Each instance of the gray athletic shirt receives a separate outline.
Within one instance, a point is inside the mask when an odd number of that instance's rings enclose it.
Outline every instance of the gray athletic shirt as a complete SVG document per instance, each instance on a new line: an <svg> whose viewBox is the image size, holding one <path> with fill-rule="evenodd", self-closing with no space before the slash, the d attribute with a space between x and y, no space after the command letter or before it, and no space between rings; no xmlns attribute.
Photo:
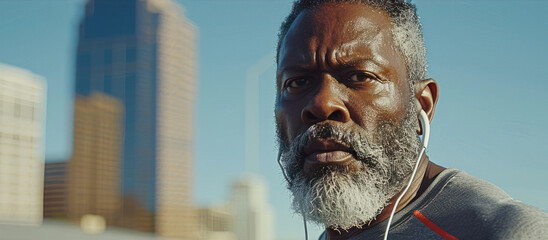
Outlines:
<svg viewBox="0 0 548 240"><path fill-rule="evenodd" d="M497 186L456 169L446 169L439 174L423 194L396 214L393 219L389 233L388 239L548 239L548 213L517 200L513 199ZM351 240L372 239L383 239L387 221L386 219L376 225L350 238ZM325 232L320 236L319 240L326 240Z"/></svg>

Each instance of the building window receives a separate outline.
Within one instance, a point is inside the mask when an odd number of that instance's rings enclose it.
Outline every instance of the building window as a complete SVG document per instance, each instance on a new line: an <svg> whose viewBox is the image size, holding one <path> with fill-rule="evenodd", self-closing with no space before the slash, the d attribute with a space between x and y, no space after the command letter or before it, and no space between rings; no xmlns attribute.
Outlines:
<svg viewBox="0 0 548 240"><path fill-rule="evenodd" d="M112 63L112 49L108 48L104 50L104 65L111 65Z"/></svg>
<svg viewBox="0 0 548 240"><path fill-rule="evenodd" d="M104 78L104 92L107 94L112 95L112 76L110 75L105 75Z"/></svg>
<svg viewBox="0 0 548 240"><path fill-rule="evenodd" d="M82 73L77 79L76 85L77 87L77 91L79 94L88 95L90 91L90 77L89 75Z"/></svg>
<svg viewBox="0 0 548 240"><path fill-rule="evenodd" d="M77 58L78 64L79 66L83 66L90 67L91 63L91 57L89 53L80 53L78 56L78 60Z"/></svg>
<svg viewBox="0 0 548 240"><path fill-rule="evenodd" d="M16 118L20 118L21 116L21 104L17 99L14 104L14 117Z"/></svg>
<svg viewBox="0 0 548 240"><path fill-rule="evenodd" d="M136 61L137 57L137 51L135 47L131 47L126 49L126 62L131 63Z"/></svg>
<svg viewBox="0 0 548 240"><path fill-rule="evenodd" d="M34 120L34 110L35 110L33 106L31 105L24 104L20 104L19 106L20 110L20 118L28 120Z"/></svg>

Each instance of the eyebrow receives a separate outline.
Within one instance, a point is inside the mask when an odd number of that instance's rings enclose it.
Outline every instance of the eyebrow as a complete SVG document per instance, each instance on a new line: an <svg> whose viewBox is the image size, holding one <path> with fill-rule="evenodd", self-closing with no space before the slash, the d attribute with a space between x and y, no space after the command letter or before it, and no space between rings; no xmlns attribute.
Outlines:
<svg viewBox="0 0 548 240"><path fill-rule="evenodd" d="M377 67L385 68L381 64L370 57L365 57L361 58L355 58L348 61L341 61L339 58L335 64L329 64L329 67L333 69L346 69L355 67L366 66L370 64L374 64ZM311 65L299 64L297 65L286 66L277 71L278 73L297 72L297 73L302 72L308 72L316 70L318 66Z"/></svg>
<svg viewBox="0 0 548 240"><path fill-rule="evenodd" d="M337 60L337 64L339 69L344 69L356 67L366 67L371 65L372 63L375 67L384 68L386 67L381 63L377 61L372 57L370 56L365 56L367 57L363 57L353 58L351 57L349 61L345 61L344 59L339 58L335 59Z"/></svg>
<svg viewBox="0 0 548 240"><path fill-rule="evenodd" d="M361 58L355 58L351 59L348 61L344 61L343 59L337 58L337 60L338 64L342 67L352 67L363 64L363 63L368 62L372 62L378 65L376 61L371 57L365 57Z"/></svg>

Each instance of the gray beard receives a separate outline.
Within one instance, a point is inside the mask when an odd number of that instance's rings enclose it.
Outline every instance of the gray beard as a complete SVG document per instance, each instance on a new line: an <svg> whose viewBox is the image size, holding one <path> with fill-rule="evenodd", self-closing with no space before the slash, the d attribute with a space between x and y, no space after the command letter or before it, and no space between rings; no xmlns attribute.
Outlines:
<svg viewBox="0 0 548 240"><path fill-rule="evenodd" d="M365 130L361 128L352 130L344 129L340 125L328 124L317 124L312 126L306 131L295 138L291 143L278 130L278 137L280 144L281 160L285 171L288 175L288 189L293 193L292 205L295 212L304 215L306 219L321 225L342 229L348 229L352 227L359 227L370 223L384 208L394 196L404 188L416 162L421 141L415 131L418 124L416 106L411 103L405 118L401 123L389 122L383 122L373 135L379 145L373 145L366 137ZM332 139L347 144L354 152L354 158L362 164L359 170L354 172L349 172L347 168L335 167L325 167L319 175L311 179L306 178L302 170L303 162L302 150L314 138Z"/></svg>

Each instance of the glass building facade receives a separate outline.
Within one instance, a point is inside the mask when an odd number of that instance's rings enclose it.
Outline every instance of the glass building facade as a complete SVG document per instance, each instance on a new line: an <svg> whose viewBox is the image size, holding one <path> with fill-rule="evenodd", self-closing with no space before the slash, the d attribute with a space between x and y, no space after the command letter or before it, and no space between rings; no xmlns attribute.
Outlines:
<svg viewBox="0 0 548 240"><path fill-rule="evenodd" d="M195 213L192 207L191 182L192 177L194 100L195 90L195 63L196 27L184 17L184 8L169 0L89 0L86 5L84 17L79 27L79 37L76 62L76 83L75 88L77 97L89 97L96 91L110 96L121 101L123 112L121 120L122 144L120 172L120 183L121 199L120 217L116 225L137 230L155 232L162 236L184 239L193 239L192 232Z"/></svg>

